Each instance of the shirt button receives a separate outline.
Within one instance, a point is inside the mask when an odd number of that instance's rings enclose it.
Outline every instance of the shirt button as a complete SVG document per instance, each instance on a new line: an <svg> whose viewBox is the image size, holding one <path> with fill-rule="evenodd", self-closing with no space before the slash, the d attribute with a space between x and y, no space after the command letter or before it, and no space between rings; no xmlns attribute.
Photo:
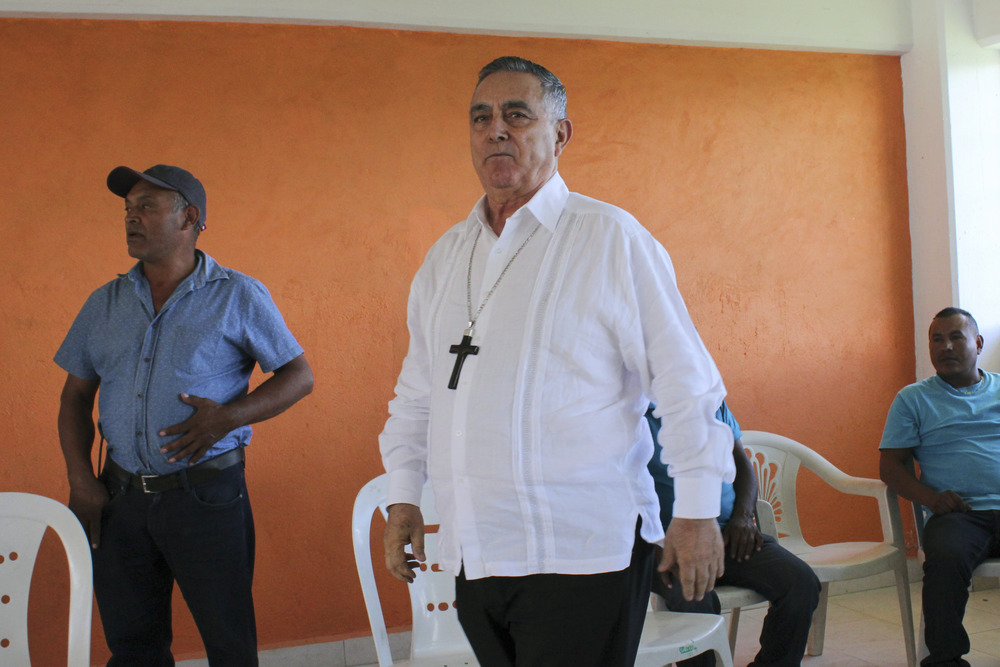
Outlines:
<svg viewBox="0 0 1000 667"><path fill-rule="evenodd" d="M138 398L142 398L143 396L143 394L142 393L138 393L137 396Z"/></svg>
<svg viewBox="0 0 1000 667"><path fill-rule="evenodd" d="M145 357L144 360L144 362L149 363L151 360L151 358L147 357Z"/></svg>

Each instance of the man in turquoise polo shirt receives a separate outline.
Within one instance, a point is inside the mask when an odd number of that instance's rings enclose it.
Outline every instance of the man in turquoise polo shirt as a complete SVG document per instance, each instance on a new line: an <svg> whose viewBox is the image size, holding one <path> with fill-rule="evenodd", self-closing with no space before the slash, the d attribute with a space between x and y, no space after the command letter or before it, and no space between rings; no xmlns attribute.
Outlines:
<svg viewBox="0 0 1000 667"><path fill-rule="evenodd" d="M963 656L972 648L963 621L972 571L987 558L1000 556L1000 375L978 369L978 359L984 344L974 317L965 310L949 307L936 314L929 328L929 353L937 374L901 389L891 406L880 446L880 473L883 480L901 496L926 507L933 513L924 527L923 546L925 555L922 598L926 643L929 653L921 665L968 665ZM920 478L913 472L913 460L920 464Z"/></svg>

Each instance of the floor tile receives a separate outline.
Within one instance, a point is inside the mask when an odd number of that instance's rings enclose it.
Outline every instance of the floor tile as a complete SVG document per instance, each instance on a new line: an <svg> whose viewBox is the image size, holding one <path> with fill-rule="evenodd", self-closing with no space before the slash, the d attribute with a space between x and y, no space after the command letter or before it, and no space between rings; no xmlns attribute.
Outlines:
<svg viewBox="0 0 1000 667"><path fill-rule="evenodd" d="M906 663L896 589L890 586L870 590L836 595L829 598L824 652L822 656L806 656L801 664L805 667L904 667ZM261 652L261 666L268 667L377 667L373 644L369 637L338 642ZM973 667L1000 667L1000 588L977 590L971 593L966 618L973 650L966 658ZM734 661L737 667L750 663L759 649L758 639L767 608L747 609L741 613ZM390 636L391 651L397 659L408 655L409 633L398 633ZM910 585L915 625L920 623L920 582ZM207 667L207 660L178 661L178 667Z"/></svg>

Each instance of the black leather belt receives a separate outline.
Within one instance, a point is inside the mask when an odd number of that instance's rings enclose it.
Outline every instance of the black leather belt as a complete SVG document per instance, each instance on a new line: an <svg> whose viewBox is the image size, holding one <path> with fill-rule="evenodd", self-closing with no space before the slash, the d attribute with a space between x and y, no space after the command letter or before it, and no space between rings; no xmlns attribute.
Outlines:
<svg viewBox="0 0 1000 667"><path fill-rule="evenodd" d="M221 471L245 460L244 452L242 447L238 447L223 454L177 472L163 475L138 475L121 468L110 456L106 458L105 471L119 482L142 489L144 493L159 493L184 487L183 475L187 477L187 485L193 486L210 481L219 475Z"/></svg>

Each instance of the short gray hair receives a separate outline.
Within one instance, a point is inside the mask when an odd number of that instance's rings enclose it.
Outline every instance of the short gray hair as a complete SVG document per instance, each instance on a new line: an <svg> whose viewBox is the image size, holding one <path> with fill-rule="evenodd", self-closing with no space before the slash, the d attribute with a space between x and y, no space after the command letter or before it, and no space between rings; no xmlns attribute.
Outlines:
<svg viewBox="0 0 1000 667"><path fill-rule="evenodd" d="M544 67L526 59L514 56L504 56L494 60L481 69L478 76L477 85L490 75L499 72L517 72L531 74L538 79L542 87L544 99L550 113L558 120L566 118L567 104L567 96L565 87L559 79L550 71Z"/></svg>

